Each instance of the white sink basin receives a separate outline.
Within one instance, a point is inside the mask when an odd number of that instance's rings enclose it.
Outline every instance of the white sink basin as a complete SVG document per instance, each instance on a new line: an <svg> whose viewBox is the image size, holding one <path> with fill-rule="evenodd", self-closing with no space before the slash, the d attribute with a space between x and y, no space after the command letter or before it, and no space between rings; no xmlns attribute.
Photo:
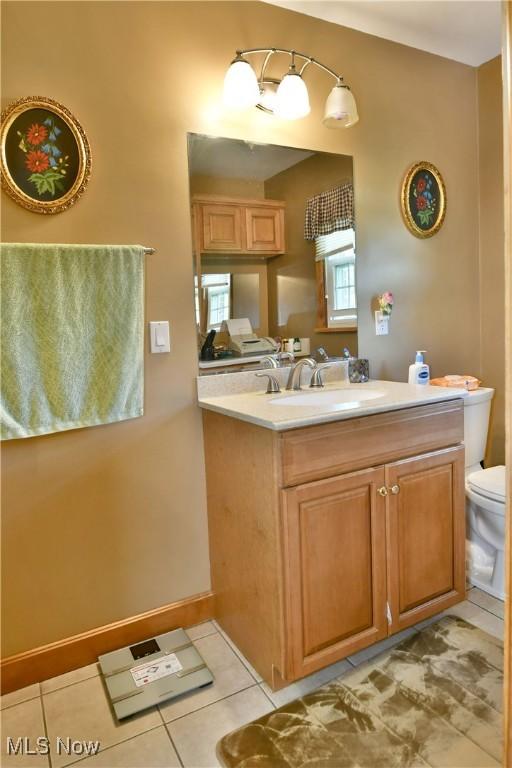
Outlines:
<svg viewBox="0 0 512 768"><path fill-rule="evenodd" d="M363 401L373 400L385 396L386 392L370 389L345 387L341 389L318 391L310 390L306 392L301 392L282 397L276 397L268 402L273 405L298 407L323 406L338 410L353 408L358 408Z"/></svg>

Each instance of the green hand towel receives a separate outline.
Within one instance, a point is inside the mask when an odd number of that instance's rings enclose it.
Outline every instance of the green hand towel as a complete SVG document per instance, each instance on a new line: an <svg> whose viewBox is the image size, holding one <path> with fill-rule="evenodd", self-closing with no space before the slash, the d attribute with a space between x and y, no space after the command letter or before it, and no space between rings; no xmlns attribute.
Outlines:
<svg viewBox="0 0 512 768"><path fill-rule="evenodd" d="M1 260L1 379L0 410L2 439L28 437L133 418L143 414L144 278L144 255L142 246L119 246L4 244L0 246Z"/></svg>

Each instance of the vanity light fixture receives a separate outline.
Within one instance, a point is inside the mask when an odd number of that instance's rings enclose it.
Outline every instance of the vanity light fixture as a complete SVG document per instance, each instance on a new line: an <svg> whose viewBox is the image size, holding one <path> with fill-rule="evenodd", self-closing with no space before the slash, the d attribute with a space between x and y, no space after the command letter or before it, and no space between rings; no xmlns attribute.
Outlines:
<svg viewBox="0 0 512 768"><path fill-rule="evenodd" d="M329 94L326 102L323 122L326 127L333 128L350 127L359 120L355 99L348 85L343 82L343 78L331 69L311 57L293 50L276 48L256 49L238 50L235 57L226 73L224 83L224 104L231 109L244 109L253 106L283 119L292 120L302 118L310 112L309 95L303 76L306 67L313 64L329 74L337 81ZM265 74L271 57L276 54L285 54L291 57L289 69L280 80ZM259 78L245 56L264 54ZM298 70L295 61L297 57L304 61Z"/></svg>

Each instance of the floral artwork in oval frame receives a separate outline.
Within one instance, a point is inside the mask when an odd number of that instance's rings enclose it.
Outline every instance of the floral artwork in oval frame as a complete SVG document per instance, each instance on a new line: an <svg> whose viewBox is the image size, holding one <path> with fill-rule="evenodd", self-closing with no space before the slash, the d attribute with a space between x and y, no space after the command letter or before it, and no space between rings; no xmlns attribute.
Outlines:
<svg viewBox="0 0 512 768"><path fill-rule="evenodd" d="M1 183L4 190L19 204L31 211L44 214L52 214L62 212L74 204L83 193L89 180L91 168L91 154L88 139L78 120L65 106L49 98L43 97L24 97L9 105L1 115L0 139L1 153L0 161Z"/></svg>
<svg viewBox="0 0 512 768"><path fill-rule="evenodd" d="M441 227L445 216L446 208L446 192L442 177L438 169L430 163L423 161L412 165L407 172L402 185L401 202L402 214L406 225L413 234L420 238L426 238L435 234Z"/></svg>

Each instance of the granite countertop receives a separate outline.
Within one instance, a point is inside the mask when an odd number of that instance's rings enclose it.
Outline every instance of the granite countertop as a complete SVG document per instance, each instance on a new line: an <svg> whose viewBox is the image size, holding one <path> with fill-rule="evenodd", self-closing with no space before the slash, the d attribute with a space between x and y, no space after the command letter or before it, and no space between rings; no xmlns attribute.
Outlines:
<svg viewBox="0 0 512 768"><path fill-rule="evenodd" d="M353 418L465 397L467 390L424 385L412 386L406 383L372 380L363 384L350 384L343 380L328 381L324 388L312 390L305 385L299 393L282 390L280 394L267 394L262 390L266 380L259 379L260 391L214 393L199 393L199 407L278 431ZM286 399L289 403L299 395L301 404L279 404ZM306 401L309 396L314 397L318 404L310 404ZM323 402L321 393L325 393L329 402Z"/></svg>

